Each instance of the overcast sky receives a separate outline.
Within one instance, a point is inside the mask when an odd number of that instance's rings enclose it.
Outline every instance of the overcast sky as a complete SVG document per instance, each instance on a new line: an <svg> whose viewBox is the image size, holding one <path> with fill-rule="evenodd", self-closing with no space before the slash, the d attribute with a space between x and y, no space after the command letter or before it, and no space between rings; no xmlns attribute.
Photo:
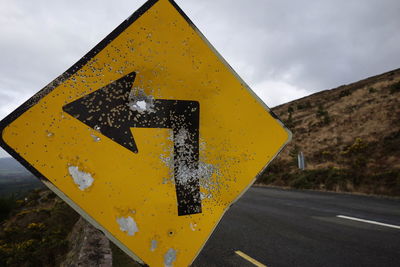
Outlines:
<svg viewBox="0 0 400 267"><path fill-rule="evenodd" d="M270 107L326 89L332 88L400 67L400 0L244 0L176 0L178 4L220 53L247 83ZM145 2L144 0L86 0L82 1L70 0L60 1L38 0L33 1L21 0L0 0L0 119L5 116L71 66L125 19ZM6 154L0 150L0 157Z"/></svg>

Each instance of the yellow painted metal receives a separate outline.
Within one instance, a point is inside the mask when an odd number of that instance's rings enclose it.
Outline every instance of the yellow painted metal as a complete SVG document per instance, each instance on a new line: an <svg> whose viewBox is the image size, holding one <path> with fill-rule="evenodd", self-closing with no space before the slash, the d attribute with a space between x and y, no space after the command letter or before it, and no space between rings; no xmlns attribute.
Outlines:
<svg viewBox="0 0 400 267"><path fill-rule="evenodd" d="M3 130L3 140L23 158L44 176L73 203L130 251L151 266L164 266L166 253L172 248L177 253L173 266L187 266L192 262L229 206L250 186L256 176L290 139L290 134L224 61L210 46L191 24L180 14L170 1L161 0L156 3L77 72L44 97ZM102 87L133 71L138 72L133 86L143 89L145 93L159 99L195 100L200 102L200 166L206 168L210 175L201 179L202 213L186 216L177 216L177 203L171 163L173 159L173 144L171 140L171 129L147 129L131 128L140 152L135 154L85 125L62 111L62 106ZM94 179L92 186L81 191L68 172L68 166L78 166L80 170L91 174ZM132 236L121 230L116 218L129 216L137 223L138 231ZM94 136L101 137L98 142Z"/></svg>

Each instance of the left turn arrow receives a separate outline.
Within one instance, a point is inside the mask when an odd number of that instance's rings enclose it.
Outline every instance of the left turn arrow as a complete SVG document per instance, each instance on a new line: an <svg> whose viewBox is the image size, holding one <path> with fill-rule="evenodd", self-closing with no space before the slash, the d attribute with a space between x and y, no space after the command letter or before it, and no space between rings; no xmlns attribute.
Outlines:
<svg viewBox="0 0 400 267"><path fill-rule="evenodd" d="M162 99L154 99L150 96L146 96L143 91L131 90L137 73L132 72L93 92L63 106L63 111L112 140L118 144L135 153L140 151L130 130L131 127L146 128L165 128L172 129L174 144L174 178L175 182L179 216L201 213L201 203L198 166L199 162L199 132L200 106L198 101Z"/></svg>

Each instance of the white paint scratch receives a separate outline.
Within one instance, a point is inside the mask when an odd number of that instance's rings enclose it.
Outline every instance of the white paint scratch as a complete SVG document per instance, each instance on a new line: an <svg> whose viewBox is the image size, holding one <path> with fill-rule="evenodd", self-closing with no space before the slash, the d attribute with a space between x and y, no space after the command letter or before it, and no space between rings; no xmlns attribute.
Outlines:
<svg viewBox="0 0 400 267"><path fill-rule="evenodd" d="M94 180L94 179L90 173L87 173L79 170L79 168L75 166L69 166L68 169L69 173L72 177L76 185L77 184L79 188L79 189L83 191L88 188L93 184Z"/></svg>
<svg viewBox="0 0 400 267"><path fill-rule="evenodd" d="M130 236L134 236L136 232L140 231L139 230L138 227L136 223L132 217L129 216L125 218L123 217L121 217L117 218L117 223L119 224L120 228L121 231L126 232Z"/></svg>

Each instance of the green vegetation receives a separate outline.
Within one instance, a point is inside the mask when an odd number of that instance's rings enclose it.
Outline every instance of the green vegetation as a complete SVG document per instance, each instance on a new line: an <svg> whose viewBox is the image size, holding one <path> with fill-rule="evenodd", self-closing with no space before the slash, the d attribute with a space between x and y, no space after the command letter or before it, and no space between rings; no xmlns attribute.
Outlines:
<svg viewBox="0 0 400 267"><path fill-rule="evenodd" d="M286 186L298 189L310 189L349 192L362 192L376 194L383 194L396 196L400 194L400 169L397 169L385 172L362 176L358 175L354 175L355 171L351 169L335 168L335 167L301 171L297 170L290 172L285 172L284 164L280 163L275 163L272 168L269 167L267 171L259 177L257 182L270 185Z"/></svg>
<svg viewBox="0 0 400 267"><path fill-rule="evenodd" d="M331 120L329 114L328 115L328 111L325 110L322 104L319 104L316 113L316 117L320 119L320 124L325 125L329 124Z"/></svg>
<svg viewBox="0 0 400 267"><path fill-rule="evenodd" d="M400 152L399 147L400 149L400 130L393 132L390 134L384 137L382 144L378 144L376 145L380 145L389 153L398 153Z"/></svg>
<svg viewBox="0 0 400 267"><path fill-rule="evenodd" d="M305 101L307 102L297 104L297 108L298 110L307 109L312 107L310 101Z"/></svg>
<svg viewBox="0 0 400 267"><path fill-rule="evenodd" d="M390 88L390 92L391 94L398 93L400 92L400 81L398 82L397 82L391 85Z"/></svg>
<svg viewBox="0 0 400 267"><path fill-rule="evenodd" d="M113 258L112 259L112 266L115 267L135 267L142 266L136 262L131 258L124 252L118 247L114 244L115 243L110 242L110 246L112 251Z"/></svg>
<svg viewBox="0 0 400 267"><path fill-rule="evenodd" d="M59 265L68 249L68 245L67 236L70 231L77 220L78 216L73 210L62 201L56 198L54 194L47 191L34 190L23 200L17 200L13 210L9 211L10 216L8 220L3 223L0 232L0 266L55 266Z"/></svg>
<svg viewBox="0 0 400 267"><path fill-rule="evenodd" d="M339 95L340 98L351 95L352 92L348 89L341 91Z"/></svg>
<svg viewBox="0 0 400 267"><path fill-rule="evenodd" d="M6 219L12 210L16 207L17 203L15 198L14 195L11 195L11 196L3 198L0 198L0 223L5 219Z"/></svg>
<svg viewBox="0 0 400 267"><path fill-rule="evenodd" d="M359 157L364 157L366 151L368 147L368 144L359 137L355 139L354 143L350 145L345 147L343 151L340 152L340 154L350 159L350 166L355 167L353 168L365 167L365 162L361 164L361 165L356 162L360 161Z"/></svg>
<svg viewBox="0 0 400 267"><path fill-rule="evenodd" d="M348 171L340 169L332 168L327 169L311 170L306 170L302 172L297 173L295 177L290 181L289 186L296 188L307 189L316 189L316 188L320 189L322 188L328 190L335 190L339 186L340 188L344 188L347 180L351 180L351 176L349 175Z"/></svg>
<svg viewBox="0 0 400 267"><path fill-rule="evenodd" d="M368 142L358 137L350 144L341 148L334 146L323 150L313 155L309 155L308 159L318 164L328 163L330 167L316 168L302 171L297 168L297 155L301 149L295 144L289 151L289 156L287 160L277 160L273 161L263 174L259 176L257 182L270 185L283 186L301 189L309 189L339 191L352 192L359 192L397 196L400 195L400 169L394 168L387 168L378 161L372 161L370 154L379 155L381 153L400 156L400 152L397 147L400 147L400 131L395 131L379 141Z"/></svg>
<svg viewBox="0 0 400 267"><path fill-rule="evenodd" d="M298 166L298 155L300 151L300 149L297 145L293 145L295 146L290 150L289 154L291 158L291 161L294 166Z"/></svg>
<svg viewBox="0 0 400 267"><path fill-rule="evenodd" d="M285 125L289 128L292 128L293 126L293 122L292 115L294 112L294 110L292 106L289 106L288 109L288 119L284 121Z"/></svg>

